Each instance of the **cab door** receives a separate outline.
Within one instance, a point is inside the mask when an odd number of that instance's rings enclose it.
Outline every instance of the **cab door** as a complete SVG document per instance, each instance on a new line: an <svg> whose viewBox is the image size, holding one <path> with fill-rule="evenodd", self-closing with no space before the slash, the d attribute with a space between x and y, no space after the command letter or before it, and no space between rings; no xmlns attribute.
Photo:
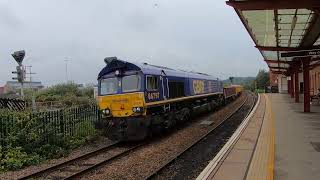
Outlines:
<svg viewBox="0 0 320 180"><path fill-rule="evenodd" d="M168 79L164 71L162 70L160 77L161 88L162 92L161 92L163 100L164 99L169 99L169 90L168 83Z"/></svg>

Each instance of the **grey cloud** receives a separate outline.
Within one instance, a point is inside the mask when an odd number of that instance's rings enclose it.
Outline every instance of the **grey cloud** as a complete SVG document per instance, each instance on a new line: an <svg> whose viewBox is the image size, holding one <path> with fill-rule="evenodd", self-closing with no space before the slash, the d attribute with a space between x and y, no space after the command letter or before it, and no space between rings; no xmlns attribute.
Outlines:
<svg viewBox="0 0 320 180"><path fill-rule="evenodd" d="M37 73L35 79L43 81L46 85L60 82L65 80L65 58L72 59L69 63L69 72L73 80L80 83L96 82L98 71L104 66L103 58L107 56L115 56L132 61L145 62L177 68L205 72L223 78L234 75L241 76L254 76L260 68L266 67L261 61L262 57L253 46L253 43L232 8L226 7L224 0L164 0L160 1L142 0L94 0L90 1L84 0L30 0L26 1L20 0L6 0L6 3L0 4L0 83L11 78L10 72L17 66L9 55L15 50L26 49L27 55L25 63L33 66L33 70Z"/></svg>

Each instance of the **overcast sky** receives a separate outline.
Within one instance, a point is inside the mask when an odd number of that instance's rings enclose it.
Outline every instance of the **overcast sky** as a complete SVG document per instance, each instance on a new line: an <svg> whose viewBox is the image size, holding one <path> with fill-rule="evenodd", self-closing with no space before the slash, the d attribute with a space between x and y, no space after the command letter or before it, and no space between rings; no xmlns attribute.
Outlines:
<svg viewBox="0 0 320 180"><path fill-rule="evenodd" d="M46 85L48 85L66 81L65 64L65 59L69 59L68 65L69 79L73 80L78 83L95 83L98 72L104 65L103 58L109 56L116 56L121 59L136 62L144 62L176 68L208 73L223 79L232 76L255 76L260 68L267 68L261 56L252 41L233 9L227 6L224 0L80 0L0 0L0 86L12 77L11 71L15 69L16 63L10 55L14 50L26 49L25 65L32 65L32 70L36 72L33 79L41 81Z"/></svg>

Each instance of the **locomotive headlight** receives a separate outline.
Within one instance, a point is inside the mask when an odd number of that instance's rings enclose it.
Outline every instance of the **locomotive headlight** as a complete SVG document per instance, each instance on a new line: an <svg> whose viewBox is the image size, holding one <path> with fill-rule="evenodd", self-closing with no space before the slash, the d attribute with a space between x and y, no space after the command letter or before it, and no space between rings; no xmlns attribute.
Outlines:
<svg viewBox="0 0 320 180"><path fill-rule="evenodd" d="M110 110L109 109L105 109L101 111L103 112L102 113L105 115L110 115Z"/></svg>
<svg viewBox="0 0 320 180"><path fill-rule="evenodd" d="M118 70L116 70L115 73L116 76L119 76L120 75L120 71Z"/></svg>
<svg viewBox="0 0 320 180"><path fill-rule="evenodd" d="M141 107L133 107L132 111L136 113L140 113L143 112L143 108Z"/></svg>

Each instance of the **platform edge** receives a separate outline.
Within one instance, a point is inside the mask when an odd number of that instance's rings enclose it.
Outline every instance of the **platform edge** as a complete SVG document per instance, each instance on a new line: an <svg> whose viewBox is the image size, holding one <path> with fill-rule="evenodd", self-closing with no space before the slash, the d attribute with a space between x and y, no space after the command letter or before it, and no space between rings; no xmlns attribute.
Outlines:
<svg viewBox="0 0 320 180"><path fill-rule="evenodd" d="M214 158L214 159L210 161L208 165L206 167L200 174L196 179L197 180L207 180L213 170L216 168L219 163L223 158L229 151L230 148L233 147L233 146L240 137L242 133L245 129L247 127L248 123L256 111L258 106L259 106L261 97L259 93L258 95L258 99L253 109L250 113L237 129L235 132L228 141L218 153Z"/></svg>

